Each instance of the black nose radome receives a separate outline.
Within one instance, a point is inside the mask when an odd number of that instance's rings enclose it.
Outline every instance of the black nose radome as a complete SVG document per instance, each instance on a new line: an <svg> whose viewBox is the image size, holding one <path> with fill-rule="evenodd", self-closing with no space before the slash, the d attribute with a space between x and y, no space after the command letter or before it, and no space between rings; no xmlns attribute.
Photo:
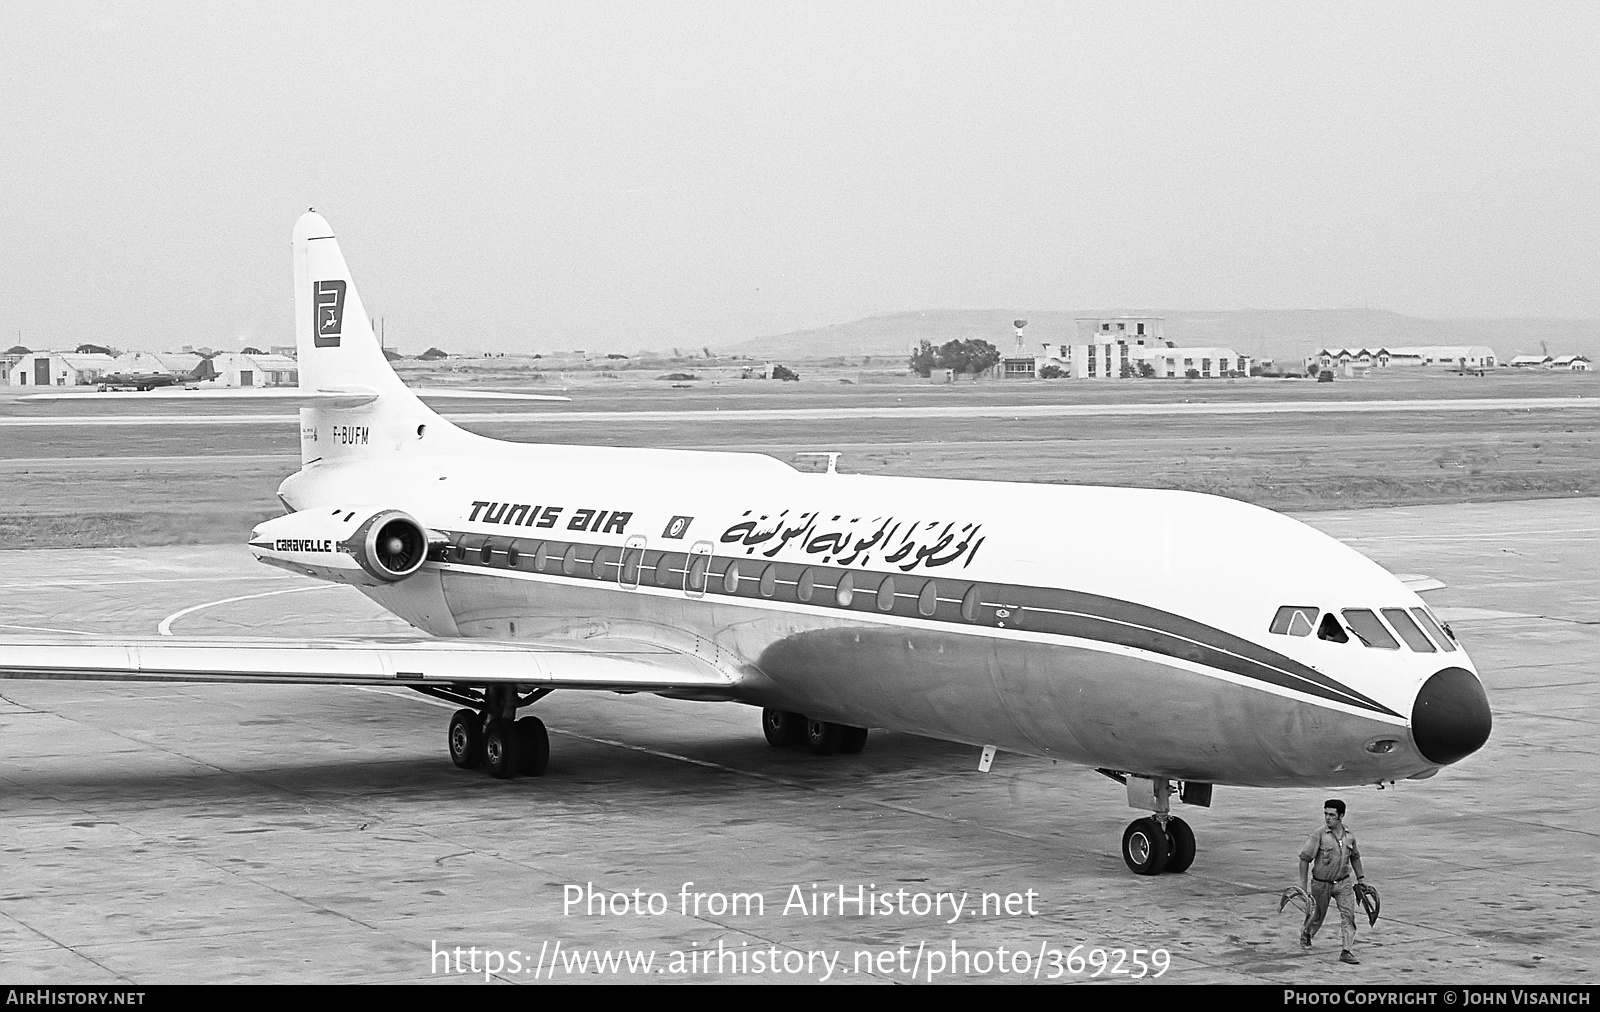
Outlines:
<svg viewBox="0 0 1600 1012"><path fill-rule="evenodd" d="M1476 751L1487 741L1493 723L1484 689L1476 676L1461 667L1450 667L1440 671L1428 679L1418 694L1413 708L1412 731L1415 744L1425 758L1441 765L1453 763Z"/></svg>

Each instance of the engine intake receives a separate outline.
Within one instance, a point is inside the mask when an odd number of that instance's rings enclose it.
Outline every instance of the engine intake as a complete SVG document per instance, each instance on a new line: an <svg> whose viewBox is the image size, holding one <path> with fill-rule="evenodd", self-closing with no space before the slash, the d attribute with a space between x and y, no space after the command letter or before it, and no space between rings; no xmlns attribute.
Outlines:
<svg viewBox="0 0 1600 1012"><path fill-rule="evenodd" d="M397 582L415 573L425 562L428 552L428 534L416 520L404 512L389 510L374 515L361 525L351 537L339 545L340 549L352 555L365 572L385 582Z"/></svg>
<svg viewBox="0 0 1600 1012"><path fill-rule="evenodd" d="M259 561L302 574L342 583L371 586L399 582L419 571L427 559L431 543L445 540L403 511L367 506L333 508L323 507L306 509L264 522L252 534L250 546Z"/></svg>

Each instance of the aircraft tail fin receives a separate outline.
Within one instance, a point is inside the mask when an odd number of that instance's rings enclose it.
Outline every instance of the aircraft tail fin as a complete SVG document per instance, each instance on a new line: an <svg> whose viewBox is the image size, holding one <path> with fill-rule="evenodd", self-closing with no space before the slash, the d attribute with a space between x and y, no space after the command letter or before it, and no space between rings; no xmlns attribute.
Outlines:
<svg viewBox="0 0 1600 1012"><path fill-rule="evenodd" d="M381 454L398 453L467 435L427 407L394 372L377 341L368 316L330 224L313 210L299 217L293 232L298 381L301 391L374 395L368 402L353 406L315 405L301 409L302 466L317 462L360 461Z"/></svg>

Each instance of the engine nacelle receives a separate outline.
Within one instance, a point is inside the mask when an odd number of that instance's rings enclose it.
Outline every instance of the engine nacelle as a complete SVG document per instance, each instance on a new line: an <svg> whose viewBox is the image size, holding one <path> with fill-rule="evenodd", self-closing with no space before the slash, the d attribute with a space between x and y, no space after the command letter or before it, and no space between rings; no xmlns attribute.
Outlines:
<svg viewBox="0 0 1600 1012"><path fill-rule="evenodd" d="M428 558L430 544L446 541L444 537L428 530L403 511L365 506L349 506L336 509L325 507L308 509L264 522L253 531L249 546L259 561L305 575L336 582L370 586L398 582L417 572Z"/></svg>

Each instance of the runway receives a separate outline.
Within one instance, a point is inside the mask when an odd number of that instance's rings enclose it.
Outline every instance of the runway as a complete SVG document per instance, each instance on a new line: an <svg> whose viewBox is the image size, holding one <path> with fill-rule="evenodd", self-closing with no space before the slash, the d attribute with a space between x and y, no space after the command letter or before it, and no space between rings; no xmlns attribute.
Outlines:
<svg viewBox="0 0 1600 1012"><path fill-rule="evenodd" d="M1031 404L995 405L962 404L754 409L750 408L611 411L548 409L544 410L466 411L439 410L444 417L459 423L550 421L557 418L577 422L659 422L688 423L710 421L758 422L833 419L1031 419L1122 416L1210 416L1219 415L1425 413L1552 410L1596 407L1596 397L1563 397L1396 399L1391 400L1222 402ZM275 413L181 413L18 416L0 416L0 427L99 426L224 426L297 423L297 413L280 411ZM178 407L175 398L167 400L163 406ZM238 407L249 403L242 397Z"/></svg>
<svg viewBox="0 0 1600 1012"><path fill-rule="evenodd" d="M980 774L975 749L876 731L861 756L820 757L767 747L751 708L558 691L536 707L552 730L552 763L546 777L503 782L452 767L443 748L448 706L408 692L349 688L0 682L0 845L9 875L0 897L0 965L9 979L35 983L346 982L642 980L893 982L932 977L931 953L1011 952L1012 970L946 972L933 980L1050 981L1049 952L1160 949L1171 955L1162 983L1487 983L1592 984L1600 934L1591 924L1600 888L1600 834L1590 813L1600 793L1600 501L1565 499L1306 514L1304 518L1398 572L1425 573L1449 584L1428 599L1455 629L1484 673L1497 723L1485 749L1429 781L1344 791L1370 879L1383 893L1383 919L1358 934L1359 968L1337 964L1337 924L1306 954L1296 945L1297 916L1276 911L1326 791L1218 789L1211 810L1186 809L1201 851L1189 873L1136 879L1116 852L1129 811L1121 788L1093 772L1005 754ZM348 588L323 587L253 563L241 545L0 552L0 634L53 630L61 634L330 636L393 633L404 627ZM857 889L1019 897L1013 912L861 915L793 909L789 899ZM666 897L664 912L590 913L563 903L591 883L600 893ZM436 950L519 952L525 971L444 973ZM573 953L655 952L652 972L573 970ZM761 895L765 912L683 912L678 900L696 893ZM837 955L794 972L750 970L753 951ZM731 964L671 971L669 955L719 950L745 954Z"/></svg>

